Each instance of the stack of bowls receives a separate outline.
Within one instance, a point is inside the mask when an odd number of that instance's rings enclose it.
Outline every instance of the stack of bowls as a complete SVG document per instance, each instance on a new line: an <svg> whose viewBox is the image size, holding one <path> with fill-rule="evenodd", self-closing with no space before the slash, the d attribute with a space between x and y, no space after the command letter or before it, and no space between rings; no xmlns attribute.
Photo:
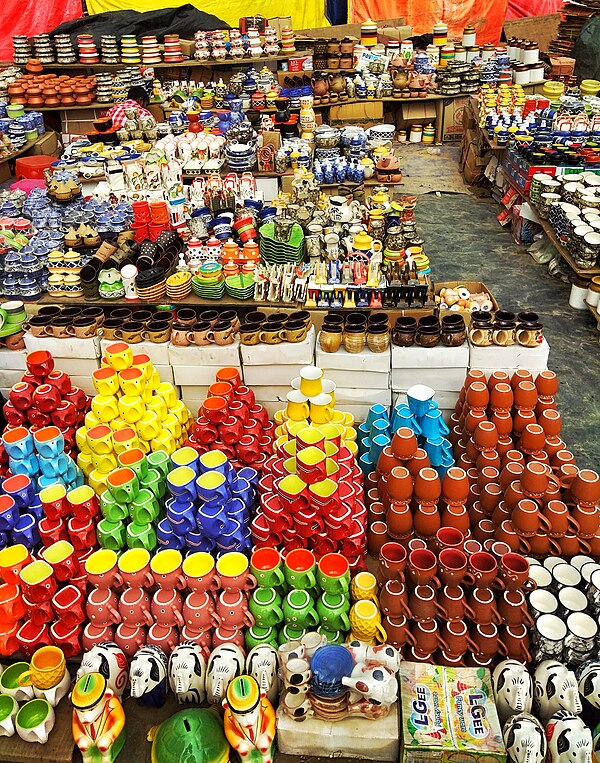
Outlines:
<svg viewBox="0 0 600 763"><path fill-rule="evenodd" d="M285 264L289 263L300 264L303 260L303 254L304 234L301 226L296 223L292 226L289 240L286 242L279 241L275 236L275 222L269 222L261 226L259 232L260 249L263 260L271 265L276 264Z"/></svg>
<svg viewBox="0 0 600 763"><path fill-rule="evenodd" d="M234 143L225 145L225 151L229 167L236 172L242 172L251 170L256 163L256 150L252 145L241 143Z"/></svg>
<svg viewBox="0 0 600 763"><path fill-rule="evenodd" d="M192 277L192 289L197 296L207 299L218 299L222 298L225 292L225 280L221 265L215 262L207 262L199 268L197 274Z"/></svg>
<svg viewBox="0 0 600 763"><path fill-rule="evenodd" d="M139 273L135 281L136 291L140 299L150 302L162 299L166 294L166 280L164 268L155 267Z"/></svg>
<svg viewBox="0 0 600 763"><path fill-rule="evenodd" d="M173 301L181 300L187 297L191 293L192 287L192 276L190 272L183 271L179 271L170 276L166 282L166 293L168 298Z"/></svg>
<svg viewBox="0 0 600 763"><path fill-rule="evenodd" d="M225 279L225 287L228 294L234 298L243 300L247 299L251 299L254 295L255 286L253 274L243 274L230 276Z"/></svg>

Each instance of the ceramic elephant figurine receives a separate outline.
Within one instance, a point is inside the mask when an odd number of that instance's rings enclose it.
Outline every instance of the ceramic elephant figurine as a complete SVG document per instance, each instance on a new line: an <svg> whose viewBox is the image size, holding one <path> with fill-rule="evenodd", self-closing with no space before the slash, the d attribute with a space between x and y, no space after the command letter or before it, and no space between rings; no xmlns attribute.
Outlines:
<svg viewBox="0 0 600 763"><path fill-rule="evenodd" d="M534 694L536 714L541 720L547 720L561 709L577 715L582 712L582 704L579 694L576 677L564 664L555 660L545 660L537 666L534 676Z"/></svg>
<svg viewBox="0 0 600 763"><path fill-rule="evenodd" d="M544 729L540 722L526 711L510 716L503 728L503 736L508 756L513 763L544 763L547 751L547 742Z"/></svg>
<svg viewBox="0 0 600 763"><path fill-rule="evenodd" d="M265 695L271 702L275 702L279 693L279 683L277 675L278 665L278 657L277 652L270 644L259 644L252 649L248 655L246 661L246 672L255 678L258 683L261 693Z"/></svg>
<svg viewBox="0 0 600 763"><path fill-rule="evenodd" d="M207 665L206 686L207 701L212 704L221 704L226 695L227 687L233 678L243 673L245 660L244 655L240 647L232 643L218 645L212 652Z"/></svg>
<svg viewBox="0 0 600 763"><path fill-rule="evenodd" d="M205 700L206 663L201 647L190 641L186 641L175 647L169 659L169 684L172 691L176 694L178 703L190 702L200 704Z"/></svg>
<svg viewBox="0 0 600 763"><path fill-rule="evenodd" d="M168 689L167 670L167 657L165 653L160 647L153 645L146 645L138 650L131 661L130 674L131 696L137 699L139 705L148 705L161 708L165 703Z"/></svg>
<svg viewBox="0 0 600 763"><path fill-rule="evenodd" d="M593 745L591 732L580 717L565 710L560 710L551 717L546 726L546 735L548 742L548 763L593 763L592 758Z"/></svg>
<svg viewBox="0 0 600 763"><path fill-rule="evenodd" d="M95 672L99 673L105 678L108 688L120 699L128 684L128 665L126 655L115 642L102 642L95 645L83 655L80 667L76 676L76 680L89 673Z"/></svg>
<svg viewBox="0 0 600 763"><path fill-rule="evenodd" d="M595 708L600 709L600 661L591 660L585 662L577 668L576 673L579 691L582 697L586 700Z"/></svg>
<svg viewBox="0 0 600 763"><path fill-rule="evenodd" d="M500 662L493 671L492 678L496 706L501 724L505 722L509 717L518 713L531 713L533 698L533 680L526 667L517 660L508 659Z"/></svg>

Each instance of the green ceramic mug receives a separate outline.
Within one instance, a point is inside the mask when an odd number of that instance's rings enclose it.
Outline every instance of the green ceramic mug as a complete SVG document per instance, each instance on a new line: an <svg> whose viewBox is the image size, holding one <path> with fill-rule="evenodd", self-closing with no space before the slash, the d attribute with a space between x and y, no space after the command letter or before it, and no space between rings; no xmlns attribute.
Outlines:
<svg viewBox="0 0 600 763"><path fill-rule="evenodd" d="M169 455L164 451L153 451L147 455L147 460L149 468L158 472L163 479L164 480L171 469L171 464Z"/></svg>
<svg viewBox="0 0 600 763"><path fill-rule="evenodd" d="M251 561L251 572L255 576L258 586L270 588L274 588L282 586L284 582L283 563L279 552L273 548L262 548L257 550L252 554Z"/></svg>
<svg viewBox="0 0 600 763"><path fill-rule="evenodd" d="M249 606L250 611L254 617L257 624L266 627L273 626L277 626L283 623L284 617L282 609L282 601L281 597L273 588L259 587L254 590L250 599Z"/></svg>
<svg viewBox="0 0 600 763"><path fill-rule="evenodd" d="M317 602L317 611L320 621L322 627L330 631L350 631L350 622L348 616L350 608L350 604L347 598L344 594L330 593L324 592Z"/></svg>
<svg viewBox="0 0 600 763"><path fill-rule="evenodd" d="M149 490L158 498L164 497L166 490L166 479L153 467L148 469L146 476L139 483L140 488L145 488Z"/></svg>
<svg viewBox="0 0 600 763"><path fill-rule="evenodd" d="M350 575L349 564L347 560L342 554L336 553L330 553L323 556L318 562L317 581L322 591L329 593L338 593L347 594L350 584Z"/></svg>
<svg viewBox="0 0 600 763"><path fill-rule="evenodd" d="M283 612L286 623L301 628L315 628L319 623L319 618L314 605L314 601L307 590L292 589L287 595L283 603Z"/></svg>
<svg viewBox="0 0 600 763"><path fill-rule="evenodd" d="M137 494L133 502L129 507L129 513L133 522L142 525L149 524L156 520L160 512L158 501L152 492L146 488L141 488Z"/></svg>
<svg viewBox="0 0 600 763"><path fill-rule="evenodd" d="M318 633L325 636L329 644L344 644L346 641L346 634L340 631L333 631L327 630L324 626L320 626L317 630Z"/></svg>
<svg viewBox="0 0 600 763"><path fill-rule="evenodd" d="M249 651L258 645L267 644L276 649L278 648L278 636L276 628L272 627L264 627L256 625L246 629L245 637L245 641L248 652Z"/></svg>
<svg viewBox="0 0 600 763"><path fill-rule="evenodd" d="M118 455L117 459L121 467L129 467L135 473L137 478L141 481L146 476L149 467L146 456L142 450L138 448L132 448L124 451Z"/></svg>
<svg viewBox="0 0 600 763"><path fill-rule="evenodd" d="M285 624L281 629L279 633L279 645L282 645L290 641L298 641L306 634L307 630L298 626L289 624Z"/></svg>
<svg viewBox="0 0 600 763"><path fill-rule="evenodd" d="M139 489L140 485L139 480L134 471L128 467L119 467L111 472L108 476L107 481L107 487L117 502L124 504L128 504L132 502Z"/></svg>
<svg viewBox="0 0 600 763"><path fill-rule="evenodd" d="M105 518L99 522L96 528L96 535L101 548L109 549L115 551L119 551L125 547L125 525L120 521L111 521Z"/></svg>
<svg viewBox="0 0 600 763"><path fill-rule="evenodd" d="M101 512L104 518L111 522L120 522L128 518L128 513L127 506L119 504L111 494L109 490L105 490L100 497L100 502Z"/></svg>
<svg viewBox="0 0 600 763"><path fill-rule="evenodd" d="M158 542L154 527L150 524L141 525L133 522L127 526L126 533L126 541L128 549L143 548L151 553L156 547Z"/></svg>
<svg viewBox="0 0 600 763"><path fill-rule="evenodd" d="M316 579L315 575L316 565L316 560L314 554L309 549L294 549L287 554L284 567L284 576L289 588L301 590L307 590L314 589L316 585Z"/></svg>

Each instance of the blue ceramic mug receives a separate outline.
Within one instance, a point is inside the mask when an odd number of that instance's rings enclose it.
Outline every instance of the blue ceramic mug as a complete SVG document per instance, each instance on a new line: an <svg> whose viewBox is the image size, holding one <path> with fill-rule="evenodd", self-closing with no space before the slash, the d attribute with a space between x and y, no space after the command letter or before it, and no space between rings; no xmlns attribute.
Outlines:
<svg viewBox="0 0 600 763"><path fill-rule="evenodd" d="M222 504L212 503L205 503L199 509L197 515L196 522L198 529L202 531L207 537L216 538L223 532L227 518Z"/></svg>
<svg viewBox="0 0 600 763"><path fill-rule="evenodd" d="M13 529L19 518L19 511L13 498L8 495L2 495L0 498L0 532L8 532Z"/></svg>

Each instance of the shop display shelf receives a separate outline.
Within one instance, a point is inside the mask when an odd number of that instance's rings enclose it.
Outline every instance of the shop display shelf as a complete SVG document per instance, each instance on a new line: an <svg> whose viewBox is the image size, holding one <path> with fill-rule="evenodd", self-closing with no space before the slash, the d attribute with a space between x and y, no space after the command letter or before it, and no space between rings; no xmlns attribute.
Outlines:
<svg viewBox="0 0 600 763"><path fill-rule="evenodd" d="M25 153L34 146L35 146L42 136L40 136L35 140L29 141L21 148L7 156L0 159L0 165L1 165L14 159Z"/></svg>
<svg viewBox="0 0 600 763"><path fill-rule="evenodd" d="M593 276L600 275L600 267L598 266L591 268L579 268L576 264L573 258L564 245L558 239L551 225L546 220L539 220L544 231L555 247L560 255L577 275L585 279L591 279Z"/></svg>
<svg viewBox="0 0 600 763"><path fill-rule="evenodd" d="M162 62L157 64L147 65L141 63L132 65L158 69L197 67L210 67L237 66L274 61L285 61L298 54L293 54L292 56L288 55L249 57L238 59L214 60L200 61L193 59L187 59L178 63L168 63ZM64 64L53 63L44 65L44 69L49 70L92 70L96 71L101 70L116 70L131 66L131 64L122 63L114 64L89 64L77 63L64 65ZM14 65L11 61L1 65Z"/></svg>

